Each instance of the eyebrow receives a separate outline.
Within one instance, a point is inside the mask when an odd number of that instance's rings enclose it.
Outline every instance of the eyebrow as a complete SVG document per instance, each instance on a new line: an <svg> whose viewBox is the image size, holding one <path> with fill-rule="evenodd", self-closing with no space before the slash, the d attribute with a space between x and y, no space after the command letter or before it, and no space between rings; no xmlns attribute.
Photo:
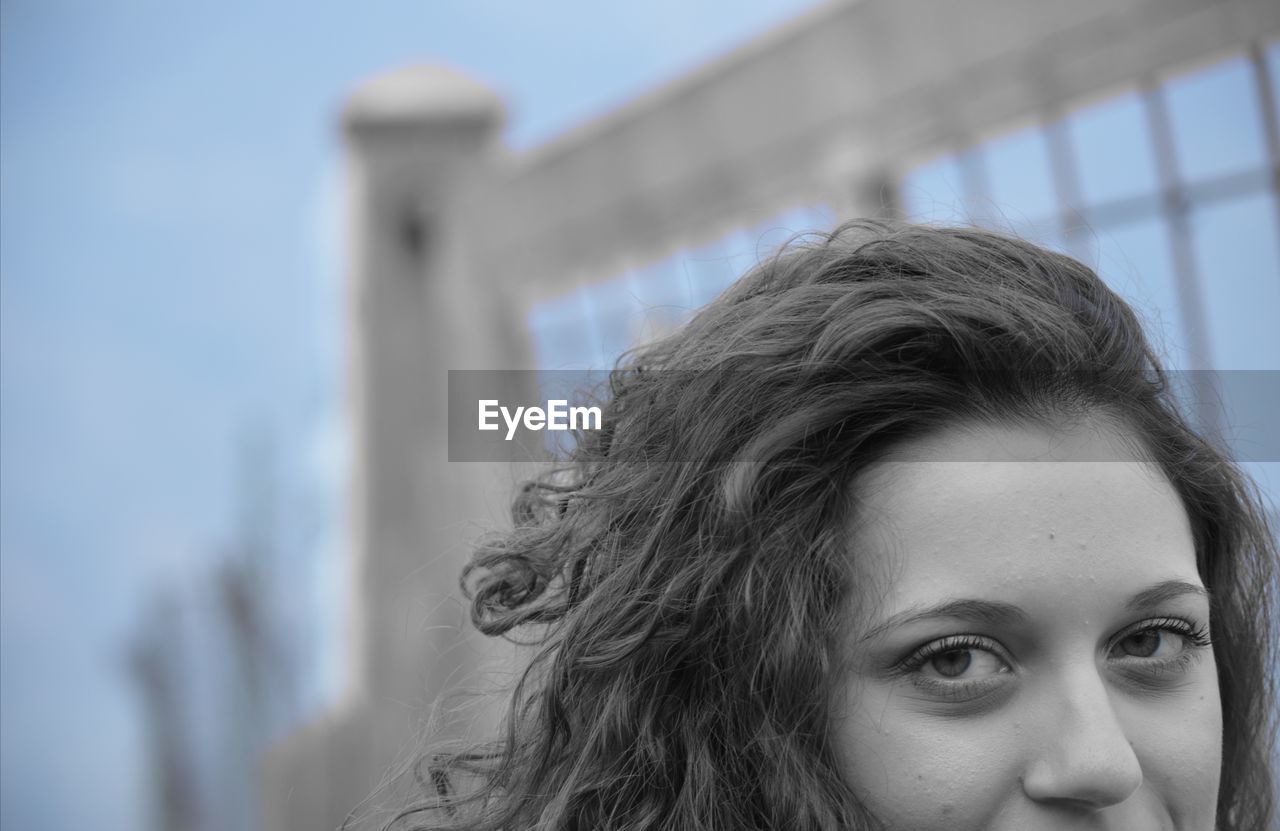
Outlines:
<svg viewBox="0 0 1280 831"><path fill-rule="evenodd" d="M1126 607L1132 611L1146 611L1180 597L1189 595L1201 597L1207 602L1211 600L1210 592L1204 586L1177 579L1161 582L1136 594L1127 602Z"/></svg>
<svg viewBox="0 0 1280 831"><path fill-rule="evenodd" d="M1026 625L1030 620L1029 615L1018 606L1004 602L973 599L954 599L923 608L917 607L893 615L872 627L860 640L869 640L892 629L920 621L942 618L957 618L1003 627ZM1139 592L1126 602L1126 609L1133 612L1146 612L1174 599L1189 595L1210 599L1210 593L1205 587L1185 581L1176 579L1163 581Z"/></svg>
<svg viewBox="0 0 1280 831"><path fill-rule="evenodd" d="M909 609L891 616L873 627L861 639L868 640L894 628L921 621L939 618L957 618L976 621L996 626L1013 626L1026 624L1029 620L1027 613L1017 606L1003 602L972 599L957 599L926 607Z"/></svg>

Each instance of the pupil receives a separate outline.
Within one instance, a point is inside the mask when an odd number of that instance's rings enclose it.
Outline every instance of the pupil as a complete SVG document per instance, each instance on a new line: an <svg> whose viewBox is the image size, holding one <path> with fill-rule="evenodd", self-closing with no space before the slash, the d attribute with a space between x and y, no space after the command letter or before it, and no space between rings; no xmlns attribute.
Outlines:
<svg viewBox="0 0 1280 831"><path fill-rule="evenodd" d="M957 649L938 654L933 660L934 667L942 676L953 677L963 674L969 667L972 661L972 651L968 649Z"/></svg>
<svg viewBox="0 0 1280 831"><path fill-rule="evenodd" d="M1140 657L1150 657L1158 650L1160 643L1160 635L1156 632L1147 632L1133 635L1126 639L1125 652L1131 656Z"/></svg>

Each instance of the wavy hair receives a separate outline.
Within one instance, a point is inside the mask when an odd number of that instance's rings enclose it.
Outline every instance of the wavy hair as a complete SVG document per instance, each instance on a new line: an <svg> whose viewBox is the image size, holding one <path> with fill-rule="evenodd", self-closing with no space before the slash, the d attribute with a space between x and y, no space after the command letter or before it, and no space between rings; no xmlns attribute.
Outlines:
<svg viewBox="0 0 1280 831"><path fill-rule="evenodd" d="M886 221L859 221L793 243L755 268L677 333L625 356L610 376L602 431L583 433L569 461L524 485L513 504L514 529L482 540L462 575L475 624L485 635L532 637L537 653L517 683L498 739L483 745L425 756L427 793L388 824L403 829L685 829L702 831L875 828L844 780L830 736L841 662L838 647L854 594L849 541L857 474L898 444L963 420L1052 422L1101 416L1128 430L1173 483L1190 519L1201 576L1209 589L1224 720L1224 751L1218 820L1221 831L1263 828L1271 812L1271 653L1275 544L1255 489L1221 451L1190 428L1134 312L1084 264L1025 242L982 230L925 227Z"/></svg>

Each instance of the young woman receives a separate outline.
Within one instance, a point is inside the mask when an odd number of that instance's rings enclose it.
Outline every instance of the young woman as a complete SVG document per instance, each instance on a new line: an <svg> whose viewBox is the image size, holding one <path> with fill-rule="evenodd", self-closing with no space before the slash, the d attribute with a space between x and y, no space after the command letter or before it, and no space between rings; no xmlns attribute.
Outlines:
<svg viewBox="0 0 1280 831"><path fill-rule="evenodd" d="M481 543L464 575L476 624L485 634L534 637L540 649L515 690L502 734L491 746L425 758L434 792L392 824L404 828L530 829L1053 829L1263 829L1270 818L1272 707L1270 692L1274 542L1253 489L1221 452L1187 427L1135 315L1091 270L1067 257L985 231L859 221L784 251L755 269L676 334L630 355L612 375L603 431L584 433L570 463L527 485L515 502L515 529Z"/></svg>

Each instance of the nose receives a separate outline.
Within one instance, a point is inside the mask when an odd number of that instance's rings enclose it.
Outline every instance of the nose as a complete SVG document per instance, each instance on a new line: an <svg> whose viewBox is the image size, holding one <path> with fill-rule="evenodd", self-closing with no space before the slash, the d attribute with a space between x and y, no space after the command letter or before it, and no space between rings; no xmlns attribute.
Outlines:
<svg viewBox="0 0 1280 831"><path fill-rule="evenodd" d="M1038 802L1088 811L1097 810L1123 802L1141 786L1143 779L1141 764L1129 740L1106 684L1094 669L1059 681L1060 689L1046 696L1039 746L1033 752L1023 778L1023 789L1027 796Z"/></svg>

